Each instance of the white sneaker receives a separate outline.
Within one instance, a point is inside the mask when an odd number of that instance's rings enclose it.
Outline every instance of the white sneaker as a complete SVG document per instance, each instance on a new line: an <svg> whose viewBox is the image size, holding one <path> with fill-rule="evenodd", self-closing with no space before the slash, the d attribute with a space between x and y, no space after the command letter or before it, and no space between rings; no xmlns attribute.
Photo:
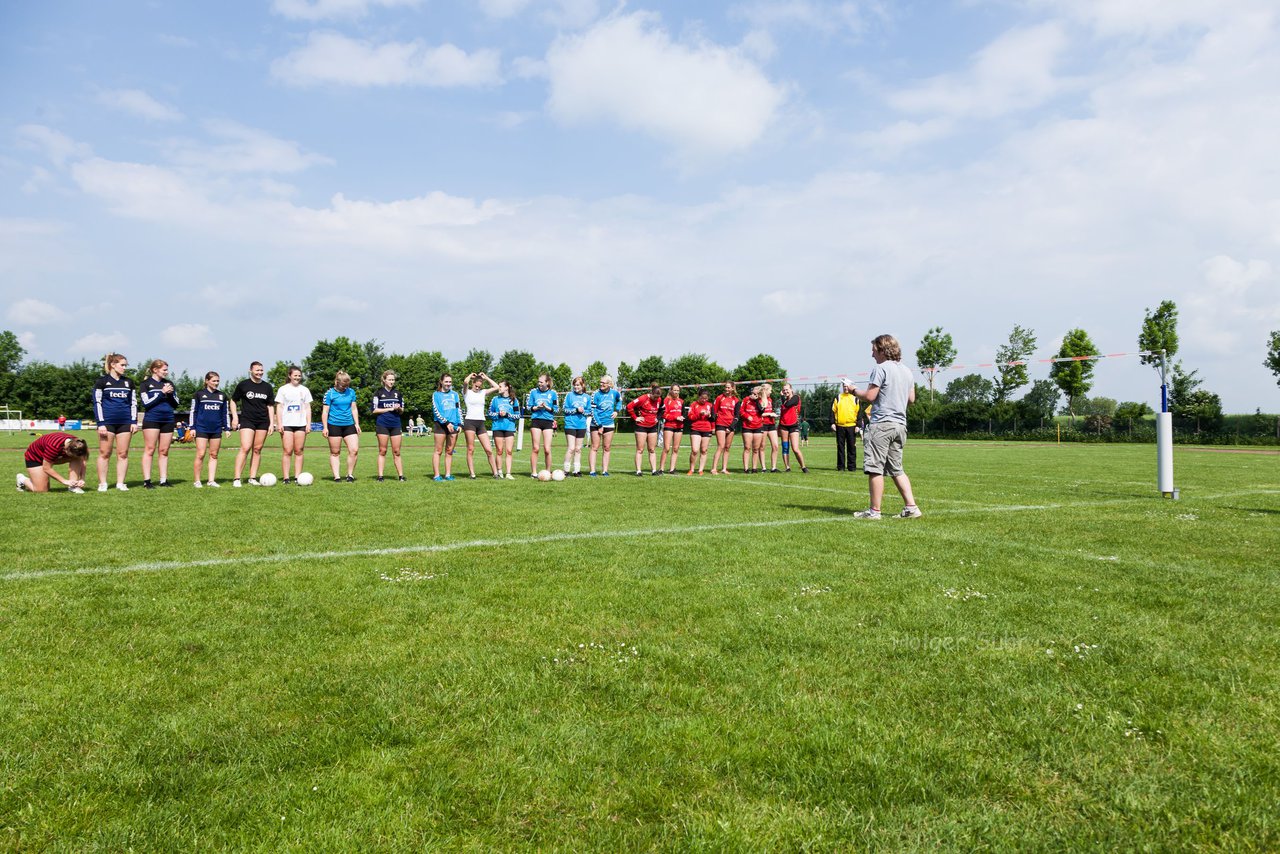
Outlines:
<svg viewBox="0 0 1280 854"><path fill-rule="evenodd" d="M234 479L231 485L235 488L240 488L242 484L240 479Z"/></svg>
<svg viewBox="0 0 1280 854"><path fill-rule="evenodd" d="M19 473L16 477L16 482L17 490L21 492L25 491L25 483L26 479L25 475Z"/></svg>
<svg viewBox="0 0 1280 854"><path fill-rule="evenodd" d="M257 478L252 477L248 479L248 484L251 486L259 486L261 485Z"/></svg>
<svg viewBox="0 0 1280 854"><path fill-rule="evenodd" d="M880 511L868 508L853 514L853 518L858 519L880 520L883 517Z"/></svg>
<svg viewBox="0 0 1280 854"><path fill-rule="evenodd" d="M203 483L199 480L195 480L193 486L198 489L203 487Z"/></svg>
<svg viewBox="0 0 1280 854"><path fill-rule="evenodd" d="M213 488L220 488L220 484L213 480L209 480L206 485Z"/></svg>
<svg viewBox="0 0 1280 854"><path fill-rule="evenodd" d="M109 488L105 482L101 482L103 483L99 483L97 490L98 492L103 493L107 492Z"/></svg>
<svg viewBox="0 0 1280 854"><path fill-rule="evenodd" d="M121 482L117 483L115 488L119 491L129 491L129 487L125 483Z"/></svg>
<svg viewBox="0 0 1280 854"><path fill-rule="evenodd" d="M84 494L84 490L79 487L73 487L69 489L69 493L78 494Z"/></svg>
<svg viewBox="0 0 1280 854"><path fill-rule="evenodd" d="M905 507L898 515L898 518L918 518L923 515L921 510L916 506L909 507Z"/></svg>

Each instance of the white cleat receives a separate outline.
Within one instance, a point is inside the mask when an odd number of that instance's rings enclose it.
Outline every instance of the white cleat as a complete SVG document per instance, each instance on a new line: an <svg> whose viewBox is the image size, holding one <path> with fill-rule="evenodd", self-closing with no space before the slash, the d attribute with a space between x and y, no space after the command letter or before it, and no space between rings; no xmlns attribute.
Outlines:
<svg viewBox="0 0 1280 854"><path fill-rule="evenodd" d="M213 488L220 488L220 484L213 480L208 480L206 486Z"/></svg>
<svg viewBox="0 0 1280 854"><path fill-rule="evenodd" d="M195 480L193 486L198 489L203 487L203 483L199 480Z"/></svg>
<svg viewBox="0 0 1280 854"><path fill-rule="evenodd" d="M241 481L239 478L233 480L232 485L235 488L239 488L242 486Z"/></svg>
<svg viewBox="0 0 1280 854"><path fill-rule="evenodd" d="M97 491L101 493L107 492L109 488L105 482L103 482L98 485Z"/></svg>
<svg viewBox="0 0 1280 854"><path fill-rule="evenodd" d="M17 490L21 492L25 491L25 483L26 479L25 475L19 473L16 477L16 482Z"/></svg>
<svg viewBox="0 0 1280 854"><path fill-rule="evenodd" d="M116 490L120 491L125 492L129 491L129 487L125 483L121 482L116 484Z"/></svg>
<svg viewBox="0 0 1280 854"><path fill-rule="evenodd" d="M247 482L249 486L259 486L261 485L257 478L250 477Z"/></svg>
<svg viewBox="0 0 1280 854"><path fill-rule="evenodd" d="M84 494L84 490L79 487L73 487L69 489L69 493L78 494Z"/></svg>

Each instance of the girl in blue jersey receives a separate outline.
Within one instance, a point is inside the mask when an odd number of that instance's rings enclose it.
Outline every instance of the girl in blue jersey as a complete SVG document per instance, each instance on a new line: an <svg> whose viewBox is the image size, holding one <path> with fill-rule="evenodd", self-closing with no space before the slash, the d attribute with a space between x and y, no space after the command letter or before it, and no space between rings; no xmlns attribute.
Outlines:
<svg viewBox="0 0 1280 854"><path fill-rule="evenodd" d="M596 461L597 452L602 449L602 469L599 476L609 476L610 451L615 430L616 417L622 408L622 394L613 387L613 380L608 374L600 378L599 389L591 395L591 447L589 455L590 476L597 476Z"/></svg>
<svg viewBox="0 0 1280 854"><path fill-rule="evenodd" d="M564 474L581 477L581 460L582 450L587 433L588 419L591 409L591 397L585 392L585 380L580 376L572 379L572 390L566 394L563 403L564 427L566 438L566 451L564 463Z"/></svg>
<svg viewBox="0 0 1280 854"><path fill-rule="evenodd" d="M219 388L220 378L218 373L211 371L205 375L205 387L193 397L190 410L190 422L196 434L196 454L194 466L194 487L202 487L200 476L206 452L209 457L207 486L217 488L216 474L218 457L223 433L238 428L238 418L235 405Z"/></svg>
<svg viewBox="0 0 1280 854"><path fill-rule="evenodd" d="M552 387L551 377L546 372L539 375L537 385L527 396L526 407L530 421L532 440L531 463L531 476L536 478L538 473L538 459L540 453L544 456L546 470L551 470L552 444L558 400L558 395Z"/></svg>
<svg viewBox="0 0 1280 854"><path fill-rule="evenodd" d="M167 477L168 457L176 422L176 410L180 404L174 387L169 378L169 365L164 360L156 359L149 366L149 376L141 385L140 396L143 409L142 431L144 438L144 450L142 458L142 470L145 489L156 488L151 479L153 458L158 452L159 486L170 487Z"/></svg>
<svg viewBox="0 0 1280 854"><path fill-rule="evenodd" d="M361 431L358 415L355 389L351 387L350 375L340 369L334 377L334 387L325 393L322 406L322 434L327 438L330 450L330 464L334 482L342 482L339 472L339 459L342 446L345 442L347 450L346 482L351 483L355 482L354 472L359 452L359 438Z"/></svg>
<svg viewBox="0 0 1280 854"><path fill-rule="evenodd" d="M401 419L403 411L403 397L395 388L397 377L393 370L385 370L382 375L382 387L374 393L371 405L371 412L375 417L375 431L378 444L377 481L383 483L387 450L390 445L399 482L405 481L401 452L403 431Z"/></svg>
<svg viewBox="0 0 1280 854"><path fill-rule="evenodd" d="M99 443L99 452L97 460L98 492L108 491L108 467L113 448L116 455L116 489L122 491L129 491L125 481L128 464L128 455L132 434L139 429L136 391L132 379L123 375L129 364L125 356L113 352L104 359L104 374L94 383L93 400Z"/></svg>
<svg viewBox="0 0 1280 854"><path fill-rule="evenodd" d="M521 415L521 409L517 394L509 381L499 381L497 395L489 404L489 414L499 477L503 477L503 463L505 459L505 479L510 480L514 478L511 471L517 422Z"/></svg>
<svg viewBox="0 0 1280 854"><path fill-rule="evenodd" d="M437 385L437 389L433 394L433 425L435 441L433 460L433 481L454 481L451 471L453 455L462 424L461 402L458 393L453 390L453 383L451 375L446 373L441 376ZM441 454L445 454L443 477L441 473Z"/></svg>

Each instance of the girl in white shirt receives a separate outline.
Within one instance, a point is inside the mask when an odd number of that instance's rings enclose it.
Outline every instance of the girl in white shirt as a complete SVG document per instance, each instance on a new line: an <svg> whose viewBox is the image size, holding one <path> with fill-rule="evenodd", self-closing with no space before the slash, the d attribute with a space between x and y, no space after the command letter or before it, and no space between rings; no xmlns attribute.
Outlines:
<svg viewBox="0 0 1280 854"><path fill-rule="evenodd" d="M290 483L290 459L292 458L293 481L303 470L303 458L306 436L310 429L313 398L308 388L302 385L302 373L300 367L294 365L289 367L287 384L276 392L277 420L281 433L283 451L282 458L282 483Z"/></svg>
<svg viewBox="0 0 1280 854"><path fill-rule="evenodd" d="M466 456L470 478L475 480L474 453L477 436L488 460L494 478L501 478L488 433L485 427L486 401L487 396L497 391L499 387L485 372L481 372L468 374L464 381L464 419L463 426L466 443ZM490 388L483 388L486 381Z"/></svg>

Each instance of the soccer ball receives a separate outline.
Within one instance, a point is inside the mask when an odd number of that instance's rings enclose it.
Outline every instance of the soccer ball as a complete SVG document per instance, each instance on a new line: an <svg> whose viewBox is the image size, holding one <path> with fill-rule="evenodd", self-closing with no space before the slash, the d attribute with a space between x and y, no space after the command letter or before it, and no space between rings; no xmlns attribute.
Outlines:
<svg viewBox="0 0 1280 854"><path fill-rule="evenodd" d="M550 481L552 479L552 475L550 471L544 469L544 470L538 472L537 477L539 481L544 482Z"/></svg>
<svg viewBox="0 0 1280 854"><path fill-rule="evenodd" d="M566 476L563 470L557 469L551 472L551 480L558 482L563 481Z"/></svg>
<svg viewBox="0 0 1280 854"><path fill-rule="evenodd" d="M269 487L276 485L277 479L275 475L271 473L265 473L258 478L260 486Z"/></svg>
<svg viewBox="0 0 1280 854"><path fill-rule="evenodd" d="M314 481L314 476L308 472L302 472L297 476L296 481L299 486L310 486Z"/></svg>

